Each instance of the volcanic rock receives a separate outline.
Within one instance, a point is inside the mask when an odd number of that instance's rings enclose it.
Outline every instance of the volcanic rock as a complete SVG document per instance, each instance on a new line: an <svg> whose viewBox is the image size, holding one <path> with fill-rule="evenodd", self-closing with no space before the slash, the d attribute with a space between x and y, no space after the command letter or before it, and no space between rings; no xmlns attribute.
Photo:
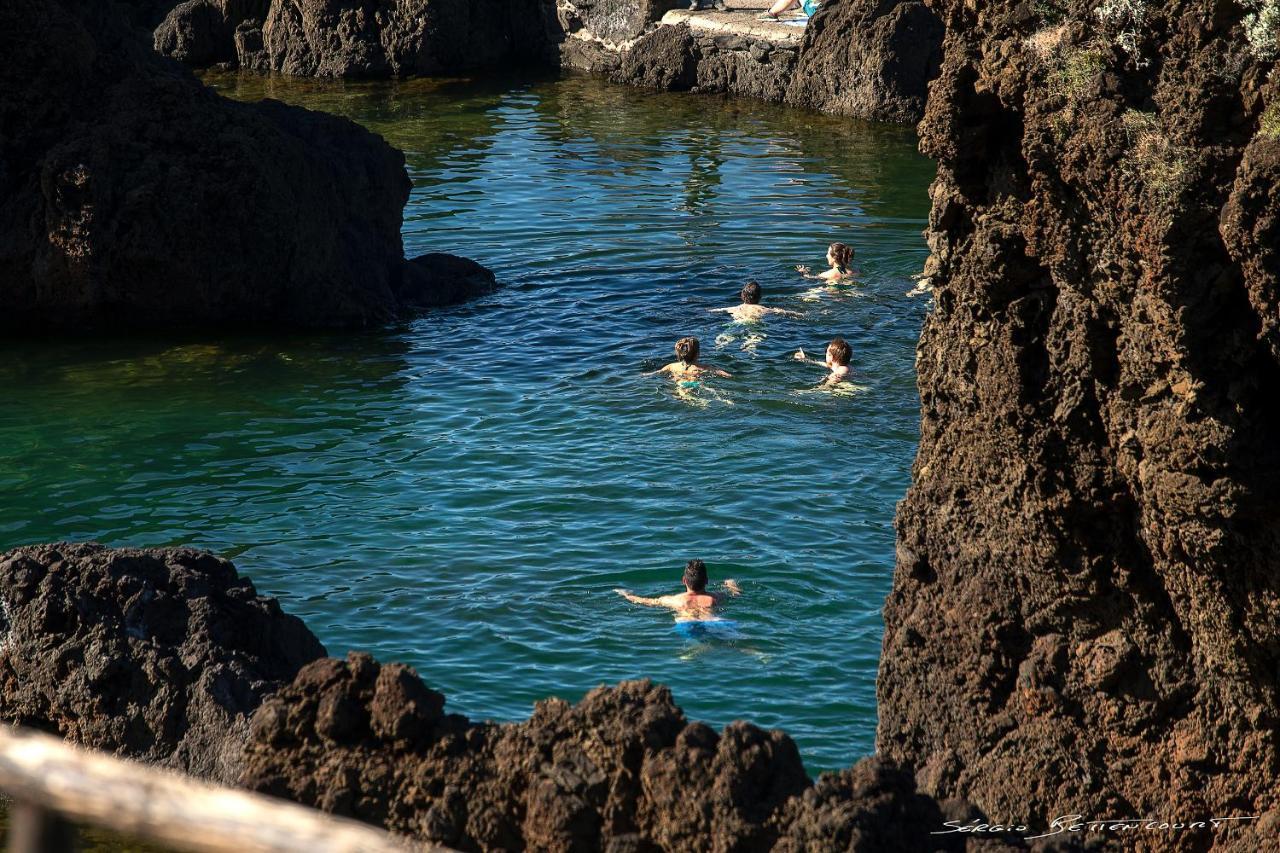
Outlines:
<svg viewBox="0 0 1280 853"><path fill-rule="evenodd" d="M398 78L492 68L506 65L545 64L553 63L553 14L542 0L191 0L174 8L154 34L157 51L199 68L221 61L246 68L302 76L358 78Z"/></svg>
<svg viewBox="0 0 1280 853"><path fill-rule="evenodd" d="M692 26L703 19L697 17L653 29L622 50L620 63L591 70L607 73L615 81L655 89L739 95L767 101L783 101L836 114L881 121L913 123L922 116L928 82L938 73L943 26L931 10L917 0L835 0L823 4L802 32L777 24L759 24L747 13L716 13L717 28Z"/></svg>
<svg viewBox="0 0 1280 853"><path fill-rule="evenodd" d="M174 64L156 56L112 4L77 0L18 0L0 5L0 86L0 293L0 329L22 332L235 327L345 327L378 325L405 315L407 308L398 298L405 269L399 224L410 186L401 153L350 121L269 101L247 105L222 98ZM414 272L412 290L421 291L421 277Z"/></svg>
<svg viewBox="0 0 1280 853"><path fill-rule="evenodd" d="M0 720L50 731L80 745L161 764L229 783L236 781L250 715L267 695L290 681L303 665L324 655L325 650L299 619L282 612L276 600L263 597L228 562L206 552L189 549L110 549L99 545L62 543L14 549L0 556Z"/></svg>
<svg viewBox="0 0 1280 853"><path fill-rule="evenodd" d="M933 801L916 793L909 775L875 758L811 787L794 744L785 734L737 722L718 733L703 724L687 722L666 688L643 681L590 691L576 706L554 698L538 703L530 720L514 724L472 723L460 716L443 714L443 696L425 687L413 671L398 664L380 665L367 655L352 654L344 661L324 658L306 666L291 685L267 700L254 717L242 784L251 789L290 799L462 850L648 851L705 849L718 851L945 850L964 849L955 835L929 836L929 831L943 828L943 813Z"/></svg>
<svg viewBox="0 0 1280 853"><path fill-rule="evenodd" d="M837 0L823 5L808 24L795 66L790 70L785 95L786 102L835 114L914 125L923 116L928 84L937 74L941 59L943 27L937 16L922 2L885 2L881 0Z"/></svg>
<svg viewBox="0 0 1280 853"><path fill-rule="evenodd" d="M1265 46L1245 33L1245 4L1193 0L1111 5L1111 16L1094 15L1091 4L928 0L947 26L942 68L931 87L920 147L939 162L928 235L934 309L926 320L917 357L923 421L912 486L897 516L898 556L878 682L880 754L914 769L925 793L965 797L986 812L1031 821L1066 814L1180 820L1258 816L1223 829L1129 834L1134 850L1265 849L1280 822L1280 431L1277 232L1280 93Z"/></svg>

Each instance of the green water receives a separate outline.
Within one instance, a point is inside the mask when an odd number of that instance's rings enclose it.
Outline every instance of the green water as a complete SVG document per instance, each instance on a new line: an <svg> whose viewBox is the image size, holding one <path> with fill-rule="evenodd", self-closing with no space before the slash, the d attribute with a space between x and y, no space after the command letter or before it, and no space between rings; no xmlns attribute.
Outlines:
<svg viewBox="0 0 1280 853"><path fill-rule="evenodd" d="M457 711L476 718L519 719L549 693L575 699L594 685L647 676L670 685L688 715L719 725L740 717L793 734L811 772L845 766L873 749L881 603L891 583L894 504L905 493L917 434L913 349L926 305L906 295L926 256L922 238L932 166L915 152L913 133L746 102L639 92L582 79L353 85L212 78L235 98L271 96L352 117L405 150L415 186L403 229L409 254L448 249L491 265L506 287L491 297L376 334L176 341L108 341L7 345L0 366L0 547L64 538L141 545L196 544L222 553L309 624L334 655L356 648L414 665ZM670 615L627 605L611 589L674 593L686 558L705 558L714 579L737 578L747 593L728 609L743 637L730 642L691 642L675 634ZM685 397L642 373L669 361L674 340L699 335L707 357L735 375ZM816 355L835 333L851 340L860 391L843 396L812 391L821 372L790 359L797 345ZM817 266L833 238L855 245L861 283L841 291L816 289L791 269L799 262ZM731 303L748 276L760 280L768 303L803 312L750 331L706 310Z"/></svg>

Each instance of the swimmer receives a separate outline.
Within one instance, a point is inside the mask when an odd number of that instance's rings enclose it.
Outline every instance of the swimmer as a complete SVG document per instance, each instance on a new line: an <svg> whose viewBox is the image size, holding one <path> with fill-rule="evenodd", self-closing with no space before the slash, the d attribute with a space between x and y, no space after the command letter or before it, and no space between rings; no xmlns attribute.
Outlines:
<svg viewBox="0 0 1280 853"><path fill-rule="evenodd" d="M853 248L843 243L835 242L830 245L826 258L831 269L814 275L810 268L804 265L798 265L795 269L805 277L830 282L835 282L854 277L854 271L851 266L854 254Z"/></svg>
<svg viewBox="0 0 1280 853"><path fill-rule="evenodd" d="M713 313L720 312L727 313L736 321L740 323L757 322L769 314L775 314L794 317L803 317L800 313L779 308L762 306L760 303L762 292L758 283L750 280L740 291L741 304L729 307L709 309Z"/></svg>
<svg viewBox="0 0 1280 853"><path fill-rule="evenodd" d="M705 564L701 559L691 559L687 564L682 577L686 592L653 598L638 596L625 589L613 590L630 602L639 605L670 608L676 612L677 618L700 619L711 618L712 611L720 602L719 597L707 591L708 576ZM722 588L730 595L736 596L741 594L741 588L733 579L723 581Z"/></svg>
<svg viewBox="0 0 1280 853"><path fill-rule="evenodd" d="M731 374L714 366L699 364L700 344L696 337L685 337L676 342L674 350L678 360L668 364L658 370L645 374L649 376L667 373L683 387L695 387L700 384L701 377L707 374L728 378Z"/></svg>
<svg viewBox="0 0 1280 853"><path fill-rule="evenodd" d="M825 386L832 386L852 379L852 373L850 365L852 353L851 346L841 337L836 337L829 344L826 350L826 361L820 362L807 356L801 347L793 356L796 360L823 366L831 371L820 385Z"/></svg>

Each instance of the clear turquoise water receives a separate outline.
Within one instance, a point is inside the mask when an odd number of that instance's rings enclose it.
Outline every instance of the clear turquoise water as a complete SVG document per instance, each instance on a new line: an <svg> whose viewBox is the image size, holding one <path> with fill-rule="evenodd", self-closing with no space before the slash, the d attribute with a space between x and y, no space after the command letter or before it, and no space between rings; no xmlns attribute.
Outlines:
<svg viewBox="0 0 1280 853"><path fill-rule="evenodd" d="M921 265L930 163L915 153L913 133L744 102L643 93L586 80L345 86L214 78L233 97L278 97L353 117L406 150L415 186L403 229L410 254L444 249L480 259L506 283L497 295L376 334L185 341L109 341L5 345L0 356L0 547L64 538L141 545L193 544L219 551L306 621L335 655L356 648L412 664L462 714L516 720L549 693L575 699L594 685L647 676L669 684L688 715L719 725L740 717L791 732L812 772L844 766L872 750L881 602L891 583L894 505L906 489L917 433L913 351L925 305L905 295ZM648 594L676 591L683 562L694 555L707 560L714 579L737 578L747 592L729 607L744 639L709 645L679 638L668 614L629 606L610 591L623 586ZM672 343L687 333L701 337L705 356L735 374L690 398L644 373L670 360ZM789 358L800 344L814 355L837 332L852 341L861 391L846 397L808 391L821 374ZM769 303L805 312L755 329L763 338L744 350L745 331L706 311L731 302L747 277L760 280ZM842 292L818 291L791 270L796 263L819 265L832 238L855 244L862 282Z"/></svg>

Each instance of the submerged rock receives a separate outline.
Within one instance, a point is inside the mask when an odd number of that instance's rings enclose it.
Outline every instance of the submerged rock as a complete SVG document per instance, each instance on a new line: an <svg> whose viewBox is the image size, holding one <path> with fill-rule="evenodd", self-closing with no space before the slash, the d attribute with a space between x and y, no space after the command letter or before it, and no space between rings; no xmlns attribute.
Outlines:
<svg viewBox="0 0 1280 853"><path fill-rule="evenodd" d="M415 308L429 308L456 304L491 293L498 287L495 275L483 266L469 259L445 253L429 253L408 261L397 295L403 304Z"/></svg>
<svg viewBox="0 0 1280 853"><path fill-rule="evenodd" d="M267 695L290 681L303 665L325 655L325 650L300 620L282 612L276 600L262 597L229 563L205 552L188 549L110 549L98 545L61 543L16 549L0 556L0 720L52 731L80 745L154 762L232 784L237 778L250 715Z"/></svg>
<svg viewBox="0 0 1280 853"><path fill-rule="evenodd" d="M638 851L643 850L955 850L963 844L927 833L942 826L942 813L935 802L916 794L911 777L875 758L811 787L794 744L784 733L735 722L721 732L686 720L666 688L643 681L590 691L577 706L553 698L539 703L529 721L513 724L474 723L443 712L443 696L426 688L411 669L353 653L344 661L324 658L305 667L292 684L266 701L254 717L242 784L251 789L295 800L464 850Z"/></svg>
<svg viewBox="0 0 1280 853"><path fill-rule="evenodd" d="M383 324L408 310L398 297L405 269L400 231L401 215L410 187L401 153L350 121L269 101L247 105L222 98L176 66L154 55L114 5L80 0L17 0L0 5L0 43L6 59L0 66L0 113L5 129L0 145L0 329L18 331L245 326L347 327Z"/></svg>
<svg viewBox="0 0 1280 853"><path fill-rule="evenodd" d="M943 64L921 126L923 152L939 161L928 236L935 308L925 323L917 359L923 418L912 487L898 514L898 557L878 682L880 754L915 768L925 791L940 797L963 795L991 814L1043 820L1062 814L1189 820L1254 815L1260 820L1172 836L1147 833L1144 849L1270 849L1280 817L1280 450L1277 235L1280 89L1268 60L1245 34L1245 4L1191 0L1140 4L1141 21L1112 4L1112 17L1100 17L1086 4L929 0L947 25Z"/></svg>

